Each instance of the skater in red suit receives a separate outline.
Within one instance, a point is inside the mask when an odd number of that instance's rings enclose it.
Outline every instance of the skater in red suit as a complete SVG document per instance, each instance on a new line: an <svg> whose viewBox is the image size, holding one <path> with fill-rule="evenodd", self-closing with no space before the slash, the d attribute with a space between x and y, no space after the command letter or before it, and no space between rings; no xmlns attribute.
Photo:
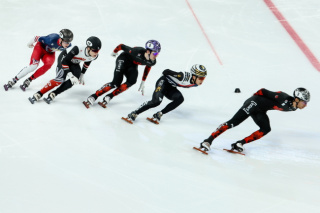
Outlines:
<svg viewBox="0 0 320 213"><path fill-rule="evenodd" d="M87 101L82 102L87 108L95 102L98 97L113 89L116 89L108 94L103 98L103 102L98 103L105 108L112 98L127 90L136 83L138 75L138 65L146 65L143 74L141 83L138 91L141 91L144 95L144 84L152 66L156 65L156 58L161 50L161 46L159 42L155 40L150 40L145 43L145 48L139 47L134 47L132 48L123 44L118 45L114 50L111 55L115 58L117 56L119 51L122 50L123 52L117 57L116 62L116 66L114 72L114 76L113 81L102 86L102 88L98 90L87 98ZM122 83L124 75L126 78L126 82Z"/></svg>
<svg viewBox="0 0 320 213"><path fill-rule="evenodd" d="M29 73L35 71L35 73L25 80L20 87L23 91L29 86L31 82L47 72L53 64L55 60L55 51L62 51L71 46L71 42L73 39L73 33L68 29L62 29L59 34L55 33L44 36L35 36L28 42L27 46L30 48L34 48L31 57L30 61L29 66L24 67L12 80L8 81L8 84L5 84L4 87L6 91L14 86L16 82L25 76ZM44 65L38 69L39 64L41 59Z"/></svg>
<svg viewBox="0 0 320 213"><path fill-rule="evenodd" d="M84 76L92 61L97 59L102 46L101 40L98 37L92 36L86 40L86 45L80 46L76 46L65 49L67 50L62 51L58 58L57 64L56 75L55 79L50 80L42 89L29 98L29 101L33 104L37 101L39 101L43 95L51 90L56 87L58 87L57 89L49 93L47 98L44 98L46 103L50 104L55 97L61 93L73 87L73 85L81 84L84 85ZM83 62L82 70L80 65Z"/></svg>
<svg viewBox="0 0 320 213"><path fill-rule="evenodd" d="M268 110L290 111L294 111L298 108L301 109L305 108L310 100L310 95L309 91L304 88L298 88L294 90L293 97L283 92L272 92L266 89L261 89L258 91L251 97L245 101L243 105L233 117L228 121L220 125L215 132L214 132L206 139L200 144L200 149L204 151L209 151L213 140L225 131L238 125L248 118L250 116L259 127L260 129L252 133L252 134L245 138L236 142L231 145L231 150L235 150L239 152L243 152L243 145L259 139L268 134L271 130L269 119L267 113Z"/></svg>

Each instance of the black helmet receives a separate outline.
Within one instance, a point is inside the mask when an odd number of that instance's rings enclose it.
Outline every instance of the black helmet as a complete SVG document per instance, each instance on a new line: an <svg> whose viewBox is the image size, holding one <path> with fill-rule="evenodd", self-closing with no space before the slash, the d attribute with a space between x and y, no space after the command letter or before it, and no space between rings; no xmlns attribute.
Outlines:
<svg viewBox="0 0 320 213"><path fill-rule="evenodd" d="M87 46L90 47L91 50L94 50L99 51L100 50L102 45L101 41L98 37L92 36L88 38L86 42Z"/></svg>
<svg viewBox="0 0 320 213"><path fill-rule="evenodd" d="M309 102L310 100L310 93L307 89L303 88L298 88L296 89L295 89L293 94L295 98L297 98L304 101Z"/></svg>
<svg viewBox="0 0 320 213"><path fill-rule="evenodd" d="M67 29L62 29L59 33L61 39L66 42L71 42L73 39L73 34L71 30Z"/></svg>

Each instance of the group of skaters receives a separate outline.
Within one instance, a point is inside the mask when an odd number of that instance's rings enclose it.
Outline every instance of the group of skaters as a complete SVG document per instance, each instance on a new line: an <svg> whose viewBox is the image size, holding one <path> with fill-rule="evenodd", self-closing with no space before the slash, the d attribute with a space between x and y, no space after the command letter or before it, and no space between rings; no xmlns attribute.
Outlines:
<svg viewBox="0 0 320 213"><path fill-rule="evenodd" d="M101 40L95 36L90 36L86 41L86 45L80 46L72 46L73 34L71 30L67 29L62 29L59 33L55 33L44 36L35 36L28 42L27 46L33 49L29 65L25 67L13 78L4 85L4 89L7 91L11 88L20 80L28 74L34 72L31 76L24 80L20 87L24 91L30 86L31 82L46 73L51 67L55 59L55 51L62 51L58 57L56 71L56 77L48 82L45 86L28 99L33 104L41 99L45 93L49 92L48 96L44 98L45 102L49 104L60 94L77 84L84 84L84 76L92 61L97 60L102 46ZM266 89L260 89L245 101L243 105L230 120L221 124L210 136L201 143L199 149L205 152L209 151L213 140L225 131L238 125L250 116L259 127L259 129L243 139L231 144L231 149L239 152L243 152L243 145L259 139L271 131L270 122L267 114L267 110L292 111L305 108L310 100L310 94L308 90L302 87L295 89L292 96L280 91L278 92L273 92ZM95 103L100 96L107 93L99 104L104 107L109 104L112 99L128 89L136 83L138 75L138 65L144 65L145 67L139 89L144 95L145 82L152 67L156 64L156 60L161 50L161 46L159 42L155 40L148 40L144 47L130 47L124 44L120 44L112 51L111 56L116 57L113 81L105 84L99 89L88 97L83 103L88 108ZM163 115L175 109L184 102L184 97L177 87L187 88L196 87L202 85L207 75L207 71L204 65L194 64L190 70L179 72L168 69L163 70L161 77L155 82L155 88L151 100L147 101L135 110L129 113L127 117L123 119L132 124L137 119L138 115L150 109L160 105L164 97L172 101L161 110L155 113L149 120L158 125ZM43 66L38 68L41 59ZM82 68L79 64L83 62ZM50 91L56 87L55 91ZM125 77L126 81L122 83Z"/></svg>

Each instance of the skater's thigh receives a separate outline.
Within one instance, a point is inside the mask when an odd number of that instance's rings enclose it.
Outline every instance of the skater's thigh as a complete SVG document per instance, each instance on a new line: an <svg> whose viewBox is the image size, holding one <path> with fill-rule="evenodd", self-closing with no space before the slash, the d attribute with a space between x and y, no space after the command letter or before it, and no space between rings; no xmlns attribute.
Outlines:
<svg viewBox="0 0 320 213"><path fill-rule="evenodd" d="M246 113L243 109L244 108L240 108L236 113L230 120L226 122L230 127L234 127L238 125L248 118L249 116L250 115Z"/></svg>
<svg viewBox="0 0 320 213"><path fill-rule="evenodd" d="M268 116L265 111L260 113L256 113L252 115L251 116L255 123L259 126L261 130L268 132L271 130L269 117Z"/></svg>
<svg viewBox="0 0 320 213"><path fill-rule="evenodd" d="M172 87L170 88L168 88L168 90L165 95L165 97L169 99L170 100L174 100L183 98L183 96L181 92L175 87L170 86Z"/></svg>
<svg viewBox="0 0 320 213"><path fill-rule="evenodd" d="M129 67L124 74L125 74L126 79L127 78L126 82L128 86L131 86L135 84L137 80L138 74L138 70L136 65Z"/></svg>
<svg viewBox="0 0 320 213"><path fill-rule="evenodd" d="M30 65L33 64L39 64L41 58L46 52L41 46L39 43L37 43L34 48L30 59Z"/></svg>
<svg viewBox="0 0 320 213"><path fill-rule="evenodd" d="M73 64L69 66L70 70L75 77L79 78L81 74L81 68L79 64Z"/></svg>
<svg viewBox="0 0 320 213"><path fill-rule="evenodd" d="M167 85L165 79L161 78L159 79L158 79L155 85L155 89L152 97L152 101L155 102L162 102L162 100L166 91L167 87L166 89Z"/></svg>

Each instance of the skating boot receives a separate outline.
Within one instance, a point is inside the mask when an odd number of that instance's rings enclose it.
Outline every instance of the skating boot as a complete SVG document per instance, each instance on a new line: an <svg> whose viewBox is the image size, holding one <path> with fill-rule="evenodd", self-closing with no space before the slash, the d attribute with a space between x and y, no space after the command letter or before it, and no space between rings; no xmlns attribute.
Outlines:
<svg viewBox="0 0 320 213"><path fill-rule="evenodd" d="M22 83L24 84L20 85L20 87L24 92L29 85L30 85L31 81L28 79L27 79Z"/></svg>
<svg viewBox="0 0 320 213"><path fill-rule="evenodd" d="M238 141L238 142L231 144L231 148L233 148L230 150L235 150L239 152L242 152L243 150L243 144L242 143Z"/></svg>
<svg viewBox="0 0 320 213"><path fill-rule="evenodd" d="M209 154L206 152L211 150L210 145L211 147L211 144L208 139L205 139L201 144L200 142L200 146L199 148L195 147L192 147L195 149L203 153L204 154Z"/></svg>
<svg viewBox="0 0 320 213"><path fill-rule="evenodd" d="M39 101L41 99L42 95L40 92L35 93L32 97L30 97L28 98L32 105L33 104L35 103L33 102Z"/></svg>
<svg viewBox="0 0 320 213"><path fill-rule="evenodd" d="M49 94L47 98L44 98L45 102L48 104L50 104L55 97L56 95L56 94L52 92L50 93Z"/></svg>
<svg viewBox="0 0 320 213"><path fill-rule="evenodd" d="M11 88L16 84L17 80L14 78L13 77L12 81L8 81L8 84L6 84L5 83L4 88L7 92L9 88Z"/></svg>
<svg viewBox="0 0 320 213"><path fill-rule="evenodd" d="M98 102L98 103L101 107L106 108L107 106L106 105L111 101L112 97L110 95L106 95L103 99L103 102Z"/></svg>
<svg viewBox="0 0 320 213"><path fill-rule="evenodd" d="M138 115L137 113L136 115L136 111L131 112L130 115L129 113L127 118L122 117L122 119L128 122L129 123L133 124L133 120L134 122L135 120Z"/></svg>
<svg viewBox="0 0 320 213"><path fill-rule="evenodd" d="M156 113L155 113L152 118L149 118L148 116L147 121L148 119L151 123L152 122L156 124L159 124L159 122L162 116L163 115L161 111L160 111Z"/></svg>
<svg viewBox="0 0 320 213"><path fill-rule="evenodd" d="M87 98L87 101L83 101L83 105L84 104L86 108L89 108L91 104L92 106L95 101L96 101L97 97L95 94L90 96Z"/></svg>

